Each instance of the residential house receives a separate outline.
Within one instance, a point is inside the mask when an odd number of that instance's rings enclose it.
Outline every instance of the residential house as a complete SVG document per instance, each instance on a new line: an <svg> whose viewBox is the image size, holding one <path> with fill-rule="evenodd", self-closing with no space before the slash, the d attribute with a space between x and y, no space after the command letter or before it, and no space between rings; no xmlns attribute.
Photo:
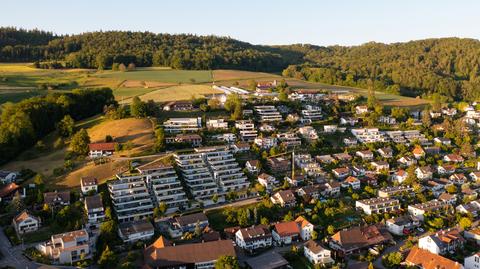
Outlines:
<svg viewBox="0 0 480 269"><path fill-rule="evenodd" d="M191 101L171 101L173 102L169 102L163 106L163 110L166 111L182 111L193 110L193 105Z"/></svg>
<svg viewBox="0 0 480 269"><path fill-rule="evenodd" d="M470 256L465 257L464 260L464 268L467 269L476 269L480 268L480 252L478 252Z"/></svg>
<svg viewBox="0 0 480 269"><path fill-rule="evenodd" d="M274 251L270 251L265 253L258 256L252 257L245 260L246 268L255 269L259 269L263 268L267 269L287 269L291 268L288 261L280 254Z"/></svg>
<svg viewBox="0 0 480 269"><path fill-rule="evenodd" d="M302 216L300 216L295 219L295 221L300 229L300 236L302 240L306 241L311 239L314 228L313 224L312 224Z"/></svg>
<svg viewBox="0 0 480 269"><path fill-rule="evenodd" d="M441 137L436 137L435 139L434 137L434 142L439 144L446 145L451 145L451 140L447 138Z"/></svg>
<svg viewBox="0 0 480 269"><path fill-rule="evenodd" d="M365 176L366 171L364 167L360 165L353 165L350 167L351 175L357 177L361 177Z"/></svg>
<svg viewBox="0 0 480 269"><path fill-rule="evenodd" d="M290 190L282 190L272 195L271 199L272 203L280 205L282 207L294 207L296 204L296 199L294 193Z"/></svg>
<svg viewBox="0 0 480 269"><path fill-rule="evenodd" d="M234 153L244 153L250 151L250 149L251 147L249 143L245 142L239 142L232 145L232 149Z"/></svg>
<svg viewBox="0 0 480 269"><path fill-rule="evenodd" d="M208 119L206 123L206 127L209 129L228 129L228 122L223 119Z"/></svg>
<svg viewBox="0 0 480 269"><path fill-rule="evenodd" d="M363 151L358 151L356 152L356 156L358 156L364 160L372 160L374 156L373 157L373 153L369 150L365 150Z"/></svg>
<svg viewBox="0 0 480 269"><path fill-rule="evenodd" d="M91 143L88 145L89 149L89 154L90 158L96 158L110 156L114 153L116 143L112 142L107 142L109 143Z"/></svg>
<svg viewBox="0 0 480 269"><path fill-rule="evenodd" d="M279 184L279 183L276 178L268 174L264 173L261 173L257 178L258 182L265 187L267 191L269 191L273 190L274 187Z"/></svg>
<svg viewBox="0 0 480 269"><path fill-rule="evenodd" d="M8 201L12 200L15 194L20 191L21 187L15 183L13 182L0 187L0 202L3 201Z"/></svg>
<svg viewBox="0 0 480 269"><path fill-rule="evenodd" d="M277 245L288 245L295 241L299 240L301 235L301 231L299 226L298 225L295 221L291 221L287 222L281 222L274 225L274 230L273 228L272 234L274 241Z"/></svg>
<svg viewBox="0 0 480 269"><path fill-rule="evenodd" d="M477 246L480 245L480 228L478 227L476 227L469 230L465 230L464 233L464 238L468 240L474 241L477 245Z"/></svg>
<svg viewBox="0 0 480 269"><path fill-rule="evenodd" d="M239 120L235 122L235 127L238 131L240 135L241 140L244 141L248 141L248 142L252 141L256 138L258 133L252 120Z"/></svg>
<svg viewBox="0 0 480 269"><path fill-rule="evenodd" d="M449 175L455 173L456 169L455 165L451 164L442 164L437 167L437 173L441 175Z"/></svg>
<svg viewBox="0 0 480 269"><path fill-rule="evenodd" d="M404 166L411 166L415 164L416 164L417 161L414 159L408 156L403 156L397 160L398 163Z"/></svg>
<svg viewBox="0 0 480 269"><path fill-rule="evenodd" d="M201 146L203 140L201 136L197 134L178 134L174 137L167 137L166 139L166 143L168 144L177 143L188 144L192 146L192 147L196 147Z"/></svg>
<svg viewBox="0 0 480 269"><path fill-rule="evenodd" d="M271 157L267 159L267 164L273 173L278 174L284 173L291 170L291 161L288 159L281 157Z"/></svg>
<svg viewBox="0 0 480 269"><path fill-rule="evenodd" d="M257 160L248 160L245 165L245 166L249 173L253 174L257 174L260 170L260 162Z"/></svg>
<svg viewBox="0 0 480 269"><path fill-rule="evenodd" d="M254 106L254 110L256 113L257 117L260 122L277 122L282 121L282 117L281 115L275 106L267 105L263 105L259 106Z"/></svg>
<svg viewBox="0 0 480 269"><path fill-rule="evenodd" d="M268 149L277 145L277 139L273 137L258 137L254 139L254 143L258 146L263 149Z"/></svg>
<svg viewBox="0 0 480 269"><path fill-rule="evenodd" d="M472 172L469 174L470 178L474 181L476 181L480 180L480 172L478 171L474 171L476 172Z"/></svg>
<svg viewBox="0 0 480 269"><path fill-rule="evenodd" d="M418 243L418 248L426 250L432 253L440 255L444 255L448 253L452 253L459 248L463 247L465 240L461 235L459 229L451 229L447 230L442 230L434 234L429 235L419 238Z"/></svg>
<svg viewBox="0 0 480 269"><path fill-rule="evenodd" d="M93 192L97 192L98 186L98 179L92 176L85 176L87 177L82 177L80 182L81 188L82 193L85 195L92 191Z"/></svg>
<svg viewBox="0 0 480 269"><path fill-rule="evenodd" d="M295 173L292 178L291 174L290 176L287 176L283 179L286 180L291 186L295 186L296 187L304 184L305 179L305 175ZM306 166L305 168L307 168Z"/></svg>
<svg viewBox="0 0 480 269"><path fill-rule="evenodd" d="M307 141L311 141L310 142L318 139L318 135L315 129L311 126L303 126L305 127L300 127L298 131L302 137L304 137Z"/></svg>
<svg viewBox="0 0 480 269"><path fill-rule="evenodd" d="M323 164L329 164L333 162L334 160L335 162L335 158L334 158L330 155L318 155L320 156L316 156L316 158L315 158L317 162L319 162Z"/></svg>
<svg viewBox="0 0 480 269"><path fill-rule="evenodd" d="M350 176L345 179L345 180L341 182L341 187L346 188L350 188L350 187L354 190L359 190L361 187L361 182L358 178L351 176Z"/></svg>
<svg viewBox="0 0 480 269"><path fill-rule="evenodd" d="M336 178L341 179L348 177L350 174L350 169L347 167L340 167L332 170L332 172Z"/></svg>
<svg viewBox="0 0 480 269"><path fill-rule="evenodd" d="M340 125L348 125L353 126L357 124L358 123L358 119L354 117L341 117L340 120Z"/></svg>
<svg viewBox="0 0 480 269"><path fill-rule="evenodd" d="M368 143L385 142L386 140L384 133L380 132L378 128L365 128L363 129L351 129L351 132L354 137L361 143Z"/></svg>
<svg viewBox="0 0 480 269"><path fill-rule="evenodd" d="M364 114L369 112L367 111L369 111L367 106L363 105L361 106L356 106L355 109L356 114Z"/></svg>
<svg viewBox="0 0 480 269"><path fill-rule="evenodd" d="M19 176L19 173L11 171L4 170L0 170L0 183L2 184L6 184L11 183L16 181L18 176Z"/></svg>
<svg viewBox="0 0 480 269"><path fill-rule="evenodd" d="M425 157L426 154L424 150L421 146L415 146L415 147L412 152L413 155L417 160L422 158Z"/></svg>
<svg viewBox="0 0 480 269"><path fill-rule="evenodd" d="M304 245L304 255L310 262L311 263L315 265L328 266L336 262L332 259L331 255L331 251L327 249L323 246L317 242L312 240L308 240Z"/></svg>
<svg viewBox="0 0 480 269"><path fill-rule="evenodd" d="M405 235L405 233L408 233L418 226L420 226L420 221L415 217L409 215L406 215L402 216L389 219L386 222L386 226L389 232L396 235L401 236Z"/></svg>
<svg viewBox="0 0 480 269"><path fill-rule="evenodd" d="M121 238L124 243L133 243L133 242L149 240L154 236L154 228L150 221L144 220L133 222L120 224L118 230L119 237Z"/></svg>
<svg viewBox="0 0 480 269"><path fill-rule="evenodd" d="M437 199L443 202L444 202L449 205L453 205L455 204L457 199L456 196L457 195L446 193L448 192L444 192Z"/></svg>
<svg viewBox="0 0 480 269"><path fill-rule="evenodd" d="M248 251L252 252L258 249L269 248L272 244L272 234L269 229L267 225L256 225L258 226L253 226L245 228L239 229L235 234L235 241L238 247Z"/></svg>
<svg viewBox="0 0 480 269"><path fill-rule="evenodd" d="M456 154L446 154L443 159L445 162L462 163L464 162L464 158L460 155Z"/></svg>
<svg viewBox="0 0 480 269"><path fill-rule="evenodd" d="M335 153L337 154L333 154L333 157L339 161L340 162L348 162L352 160L352 156L347 153Z"/></svg>
<svg viewBox="0 0 480 269"><path fill-rule="evenodd" d="M357 209L361 209L364 213L368 215L377 214L389 213L397 211L401 208L400 201L397 199L385 197L383 198L374 198L359 200L357 200L355 204Z"/></svg>
<svg viewBox="0 0 480 269"><path fill-rule="evenodd" d="M438 255L414 246L410 251L408 255L405 260L405 264L408 266L414 267L422 269L437 269L441 268L450 269L463 269L464 267L459 263Z"/></svg>
<svg viewBox="0 0 480 269"><path fill-rule="evenodd" d="M393 150L389 147L384 147L386 148L381 148L376 151L380 154L380 156L383 158L392 158L393 156Z"/></svg>
<svg viewBox="0 0 480 269"><path fill-rule="evenodd" d="M400 186L392 186L381 188L379 189L377 194L379 198L380 197L384 198L389 197L397 197L410 194L414 191L412 187L403 185L398 185Z"/></svg>
<svg viewBox="0 0 480 269"><path fill-rule="evenodd" d="M85 211L87 215L87 222L88 228L92 230L95 229L99 229L102 222L103 223L105 219L105 213L103 205L101 196L97 194L97 195L85 197Z"/></svg>
<svg viewBox="0 0 480 269"><path fill-rule="evenodd" d="M171 237L174 238L180 237L183 233L190 232L195 232L197 225L202 230L209 226L209 222L207 216L202 212L186 215L175 217L170 223L170 227L168 228L168 232Z"/></svg>
<svg viewBox="0 0 480 269"><path fill-rule="evenodd" d="M19 214L12 219L12 225L16 231L17 235L21 235L27 233L33 232L38 230L41 224L41 219L31 214L26 210L24 210Z"/></svg>
<svg viewBox="0 0 480 269"><path fill-rule="evenodd" d="M56 191L54 192L50 192L44 193L44 204L48 204L51 207L63 206L70 205L70 192L68 191L62 191L60 192Z"/></svg>
<svg viewBox="0 0 480 269"><path fill-rule="evenodd" d="M455 173L449 177L449 179L452 183L457 185L460 186L467 182L468 182L468 180L466 176L462 173Z"/></svg>
<svg viewBox="0 0 480 269"><path fill-rule="evenodd" d="M384 161L375 161L370 163L371 165L375 170L378 173L382 171L388 171L389 169L389 163Z"/></svg>
<svg viewBox="0 0 480 269"><path fill-rule="evenodd" d="M321 193L323 196L327 196L334 197L340 194L341 188L341 186L339 182L335 181L332 181L325 183L323 186Z"/></svg>
<svg viewBox="0 0 480 269"><path fill-rule="evenodd" d="M456 212L458 212L462 214L470 214L475 218L479 216L480 216L480 201L474 200L476 201L471 201L465 204L462 204L456 207Z"/></svg>
<svg viewBox="0 0 480 269"><path fill-rule="evenodd" d="M350 228L339 231L330 238L329 245L334 251L335 249L340 256L349 255L353 253L357 253L362 250L367 249L374 246L386 243L392 240L392 236L385 230L375 225L370 225L372 226L354 227Z"/></svg>
<svg viewBox="0 0 480 269"><path fill-rule="evenodd" d="M433 179L432 178L433 174L432 170L430 166L422 166L424 167L420 167L416 168L415 172L418 179L423 180Z"/></svg>
<svg viewBox="0 0 480 269"><path fill-rule="evenodd" d="M214 269L216 260L222 256L229 256L236 257L236 253L234 247L234 242L231 240L221 240L199 243L195 243L181 244L172 246L162 235L160 238L151 245L144 249L143 256L144 264L142 268L191 268Z"/></svg>
<svg viewBox="0 0 480 269"><path fill-rule="evenodd" d="M60 234L52 235L50 240L37 246L37 249L44 255L50 258L54 263L63 264L70 264L79 261L83 258L88 258L90 254L90 246L89 241L90 239L88 233L85 229L69 232Z"/></svg>
<svg viewBox="0 0 480 269"><path fill-rule="evenodd" d="M407 179L408 175L408 174L405 170L401 169L398 169L392 176L392 180L397 182L401 184L402 183Z"/></svg>

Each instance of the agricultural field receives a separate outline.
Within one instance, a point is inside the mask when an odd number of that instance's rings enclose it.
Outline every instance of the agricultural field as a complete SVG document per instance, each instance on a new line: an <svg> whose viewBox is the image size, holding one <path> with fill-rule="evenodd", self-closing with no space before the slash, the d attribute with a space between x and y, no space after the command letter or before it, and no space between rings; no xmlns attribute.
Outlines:
<svg viewBox="0 0 480 269"><path fill-rule="evenodd" d="M177 70L162 68L150 67L152 68L138 68L134 71L123 72L119 71L107 71L99 72L96 76L100 78L112 78L121 80L142 81L157 81L167 83L206 83L212 81L212 72L207 70Z"/></svg>
<svg viewBox="0 0 480 269"><path fill-rule="evenodd" d="M160 89L147 93L138 97L144 101L153 100L156 102L161 102L181 100L190 100L194 96L198 97L207 94L213 94L222 93L221 91L215 90L209 85L177 85L179 86L174 86Z"/></svg>
<svg viewBox="0 0 480 269"><path fill-rule="evenodd" d="M235 70L214 70L213 73L213 80L217 82L222 81L235 80L256 79L281 79L281 76L268 73L258 72L247 71Z"/></svg>

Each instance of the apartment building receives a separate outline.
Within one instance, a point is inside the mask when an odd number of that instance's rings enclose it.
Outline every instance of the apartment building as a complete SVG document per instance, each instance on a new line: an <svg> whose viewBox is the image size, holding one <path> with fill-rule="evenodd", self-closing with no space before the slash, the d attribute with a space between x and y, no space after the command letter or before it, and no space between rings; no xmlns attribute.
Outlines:
<svg viewBox="0 0 480 269"><path fill-rule="evenodd" d="M179 179L174 169L171 165L164 164L161 160L157 160L138 167L137 170L139 174L147 184L149 191L154 199L154 201L157 206L163 203L165 203L167 207L167 214L187 207L188 199Z"/></svg>
<svg viewBox="0 0 480 269"><path fill-rule="evenodd" d="M209 170L207 162L202 152L194 151L192 152L176 153L174 156L176 164L180 170L184 181L191 194L199 201L210 203L212 198L218 191L218 187L214 180L212 175Z"/></svg>
<svg viewBox="0 0 480 269"><path fill-rule="evenodd" d="M385 135L381 132L380 132L378 128L366 128L364 129L352 129L351 132L360 143L368 143L385 142L386 140Z"/></svg>
<svg viewBox="0 0 480 269"><path fill-rule="evenodd" d="M69 264L81 260L84 256L88 257L90 253L89 238L88 232L84 229L80 230L59 234L52 235L50 240L37 246L37 249L44 255L50 258L54 263L63 264Z"/></svg>
<svg viewBox="0 0 480 269"><path fill-rule="evenodd" d="M97 229L99 228L101 223L105 220L105 214L101 196L97 194L97 195L85 197L85 211L87 215L87 224L89 229Z"/></svg>
<svg viewBox="0 0 480 269"><path fill-rule="evenodd" d="M321 119L322 117L322 111L320 107L311 105L307 105L301 110L301 114L304 120L317 121Z"/></svg>
<svg viewBox="0 0 480 269"><path fill-rule="evenodd" d="M256 129L255 128L255 124L250 120L240 120L235 122L235 128L239 131L240 137L242 141L252 141L257 137L258 133Z"/></svg>
<svg viewBox="0 0 480 269"><path fill-rule="evenodd" d="M153 210L154 206L147 185L142 176L137 173L127 173L117 174L117 180L108 183L108 187L114 210L120 223L143 219L153 215Z"/></svg>
<svg viewBox="0 0 480 269"><path fill-rule="evenodd" d="M262 122L275 122L282 121L282 117L280 113L278 111L275 106L271 106L265 105L263 106L255 106L254 109L255 112L259 121Z"/></svg>
<svg viewBox="0 0 480 269"><path fill-rule="evenodd" d="M398 199L386 198L370 198L372 199L368 199L360 200L356 201L356 208L359 209L363 210L364 213L368 215L377 214L387 213L399 210L401 208L400 203Z"/></svg>
<svg viewBox="0 0 480 269"><path fill-rule="evenodd" d="M196 132L202 128L202 121L201 117L197 117L199 118L171 118L163 123L164 128L165 132L170 133L194 132Z"/></svg>
<svg viewBox="0 0 480 269"><path fill-rule="evenodd" d="M194 149L199 153L203 154L214 180L218 187L219 192L223 193L227 193L231 191L237 191L245 189L249 186L248 180L232 153L226 146L218 146L216 147L209 147Z"/></svg>
<svg viewBox="0 0 480 269"><path fill-rule="evenodd" d="M409 214L414 216L418 218L419 220L423 221L424 219L424 215L425 213L436 212L438 211L446 208L447 204L446 202L440 201L435 199L427 202L408 206L408 210Z"/></svg>

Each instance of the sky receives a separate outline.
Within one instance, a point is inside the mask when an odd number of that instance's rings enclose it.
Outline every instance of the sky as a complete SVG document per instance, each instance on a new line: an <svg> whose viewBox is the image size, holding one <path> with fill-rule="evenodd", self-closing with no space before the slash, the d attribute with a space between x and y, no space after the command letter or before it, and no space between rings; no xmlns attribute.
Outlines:
<svg viewBox="0 0 480 269"><path fill-rule="evenodd" d="M220 0L177 0L173 1L157 0L95 0L68 1L50 0L10 0L2 3L0 10L0 26L12 26L29 29L35 28L49 31L59 34L72 34L102 30L117 30L148 31L156 33L183 33L227 36L254 44L276 45L300 43L308 43L318 45L357 45L372 41L388 43L439 37L455 37L480 38L480 14L480 1L470 0L396 0L339 0L335 1L319 0L242 0L238 1Z"/></svg>

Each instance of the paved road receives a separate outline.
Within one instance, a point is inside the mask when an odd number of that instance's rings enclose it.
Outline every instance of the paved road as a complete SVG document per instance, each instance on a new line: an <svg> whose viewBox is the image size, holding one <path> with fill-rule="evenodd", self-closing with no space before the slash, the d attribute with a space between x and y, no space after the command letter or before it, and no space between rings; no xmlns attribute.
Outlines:
<svg viewBox="0 0 480 269"><path fill-rule="evenodd" d="M19 269L26 268L33 269L40 267L34 263L30 261L22 255L22 245L12 247L8 239L1 228L0 230L0 250L3 256L0 260L0 267L9 266Z"/></svg>

